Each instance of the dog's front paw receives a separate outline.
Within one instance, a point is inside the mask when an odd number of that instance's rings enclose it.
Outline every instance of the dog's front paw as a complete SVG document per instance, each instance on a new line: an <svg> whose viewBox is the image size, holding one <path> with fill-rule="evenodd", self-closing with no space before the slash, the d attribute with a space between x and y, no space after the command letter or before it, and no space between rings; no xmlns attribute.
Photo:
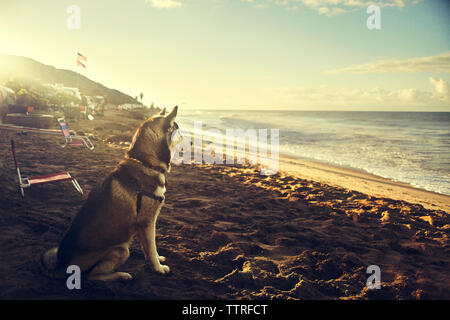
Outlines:
<svg viewBox="0 0 450 320"><path fill-rule="evenodd" d="M155 268L155 271L162 274L166 274L166 273L170 272L170 270L169 266L165 265L159 265L159 266Z"/></svg>
<svg viewBox="0 0 450 320"><path fill-rule="evenodd" d="M159 262L163 262L166 261L166 257L162 256L158 256L158 258Z"/></svg>
<svg viewBox="0 0 450 320"><path fill-rule="evenodd" d="M117 272L118 276L118 279L124 281L129 281L133 280L133 276L131 274L123 272Z"/></svg>

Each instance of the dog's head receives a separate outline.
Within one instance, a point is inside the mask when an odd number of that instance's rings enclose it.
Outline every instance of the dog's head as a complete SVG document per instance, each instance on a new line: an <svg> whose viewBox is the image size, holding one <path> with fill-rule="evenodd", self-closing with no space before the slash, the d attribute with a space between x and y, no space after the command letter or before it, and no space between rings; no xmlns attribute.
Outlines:
<svg viewBox="0 0 450 320"><path fill-rule="evenodd" d="M170 171L170 162L173 149L181 140L181 136L179 133L178 126L175 120L177 114L178 108L176 105L171 112L166 115L165 108L157 115L151 117L146 120L140 125L135 134L128 152L128 156L136 159L144 163L144 164L156 167L160 167L167 171Z"/></svg>

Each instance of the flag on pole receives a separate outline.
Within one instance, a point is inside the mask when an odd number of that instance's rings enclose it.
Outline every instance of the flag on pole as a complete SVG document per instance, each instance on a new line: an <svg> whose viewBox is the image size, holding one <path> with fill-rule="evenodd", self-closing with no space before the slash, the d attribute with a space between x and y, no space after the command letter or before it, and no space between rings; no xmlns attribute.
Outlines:
<svg viewBox="0 0 450 320"><path fill-rule="evenodd" d="M78 60L77 62L77 66L82 66L82 67L86 68L86 67L83 63Z"/></svg>
<svg viewBox="0 0 450 320"><path fill-rule="evenodd" d="M86 68L86 65L85 64L81 62L81 60L83 61L87 61L87 57L86 57L83 55L79 53L78 52L77 65L77 66L81 66L85 68Z"/></svg>

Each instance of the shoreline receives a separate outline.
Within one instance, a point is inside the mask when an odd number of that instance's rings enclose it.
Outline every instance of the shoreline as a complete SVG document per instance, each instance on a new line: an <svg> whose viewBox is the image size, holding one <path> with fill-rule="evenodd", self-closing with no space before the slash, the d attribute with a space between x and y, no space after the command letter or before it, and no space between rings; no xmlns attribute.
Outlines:
<svg viewBox="0 0 450 320"><path fill-rule="evenodd" d="M434 210L439 209L444 211L450 214L450 196L419 188L407 183L396 181L369 173L362 170L327 163L316 160L297 157L280 153L279 171L288 174L330 185L337 186L356 191L377 197L390 198L396 200L400 200L423 205L425 208Z"/></svg>
<svg viewBox="0 0 450 320"><path fill-rule="evenodd" d="M406 182L397 181L390 178L386 178L366 171L362 169L339 165L315 159L301 157L279 152L279 165L278 172L310 180L367 194L372 196L405 201L416 204L419 204L428 209L434 210L438 209L450 214L450 196L418 187ZM203 149L205 141L211 142L210 137L203 136ZM193 135L194 133L190 128L185 131ZM246 150L246 157L248 162L249 150ZM262 165L258 161L257 166ZM245 149L249 146L246 144Z"/></svg>
<svg viewBox="0 0 450 320"><path fill-rule="evenodd" d="M5 280L0 283L0 297L10 299L200 299L343 299L445 299L450 297L448 267L448 240L450 217L447 212L393 199L393 191L385 199L354 191L359 185L386 188L388 182L361 173L310 162L281 158L279 174L272 176L262 176L255 166L201 165L190 164L174 165L168 176L167 198L156 225L158 252L165 256L172 271L167 275L156 274L147 264L138 241L134 241L130 247L130 258L117 270L131 273L135 280L125 283L107 283L87 282L79 292L68 291L64 282L49 279L41 272L38 261L41 253L57 245L91 190L102 181L124 156L126 145L141 121L112 111L95 122L87 121L70 122L69 127L79 133L92 134L95 150L74 147L60 148L61 137L32 135L21 137L9 132L0 136L0 145L6 152L0 154L0 184L4 190L0 196L0 218L2 225L0 244L5 249L0 254L0 274ZM27 189L23 199L17 195L17 180L9 147L11 138L16 139L18 157L25 176L43 174L68 170L76 177L85 192L83 196L78 195L70 183L40 185ZM382 290L367 290L367 269L369 265L378 265L382 271ZM351 182L348 189L341 187L344 181ZM331 186L333 180L339 187ZM405 192L411 194L410 186Z"/></svg>

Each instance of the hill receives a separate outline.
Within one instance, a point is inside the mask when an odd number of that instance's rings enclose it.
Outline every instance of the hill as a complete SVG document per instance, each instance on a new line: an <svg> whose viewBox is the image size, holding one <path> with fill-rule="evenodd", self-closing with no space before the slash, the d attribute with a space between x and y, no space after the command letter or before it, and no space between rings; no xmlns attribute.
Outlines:
<svg viewBox="0 0 450 320"><path fill-rule="evenodd" d="M4 55L0 54L0 82L13 78L31 79L43 83L60 83L68 87L78 87L82 94L90 96L96 96L98 95L106 97L108 102L117 105L127 103L138 103L134 98L117 90L108 88L100 83L93 81L82 75L70 70L58 69L52 66L43 64L30 58L11 55Z"/></svg>

